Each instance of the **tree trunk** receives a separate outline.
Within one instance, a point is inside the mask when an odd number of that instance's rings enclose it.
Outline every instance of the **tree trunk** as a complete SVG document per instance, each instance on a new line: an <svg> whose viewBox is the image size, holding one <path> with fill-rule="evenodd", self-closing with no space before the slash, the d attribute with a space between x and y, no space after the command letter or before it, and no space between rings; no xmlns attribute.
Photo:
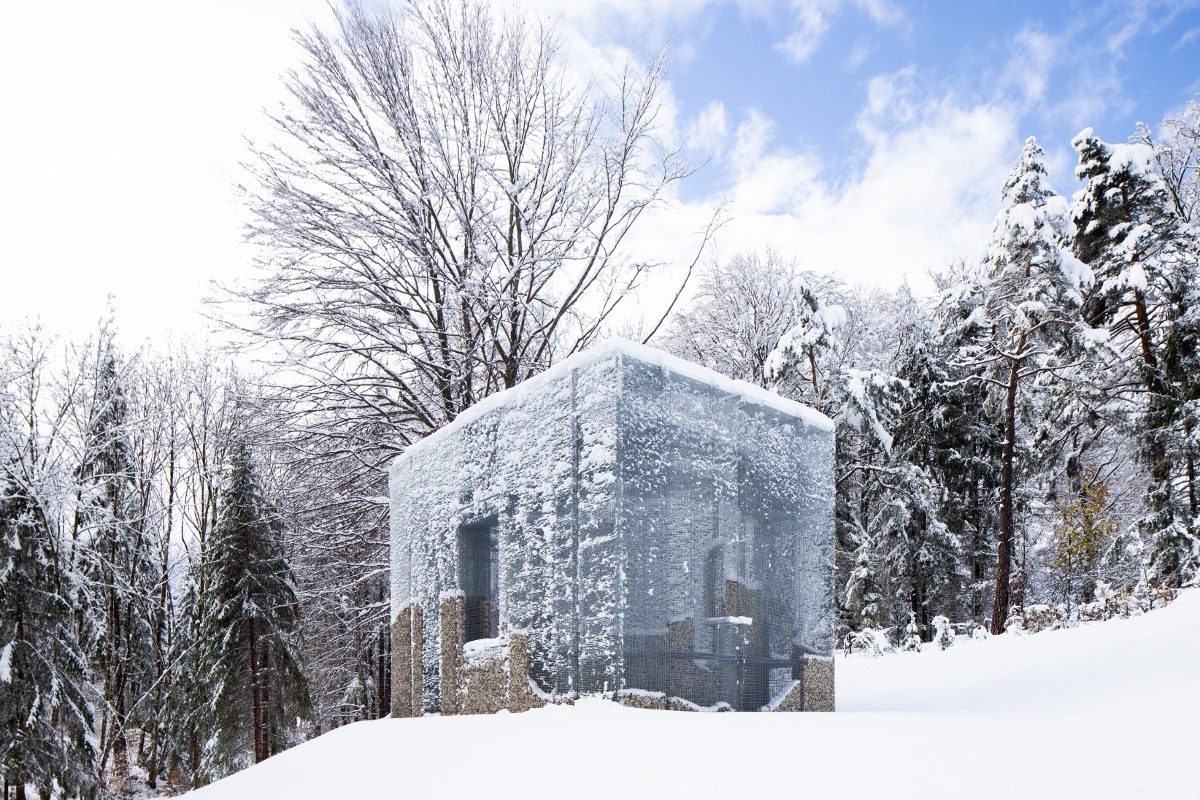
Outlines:
<svg viewBox="0 0 1200 800"><path fill-rule="evenodd" d="M1002 449L1000 491L999 526L999 537L991 634L1002 634L1010 603L1010 581L1014 532L1013 498L1014 462L1016 427L1015 408L1018 385L1019 361L1013 358L1010 365L1009 377L1006 389L1004 419L1005 436ZM1024 340L1022 335L1018 353L1023 348Z"/></svg>
<svg viewBox="0 0 1200 800"><path fill-rule="evenodd" d="M1144 364L1148 367L1156 367L1156 360L1153 353L1149 318L1145 298L1141 290L1134 290L1134 303L1137 328Z"/></svg>
<svg viewBox="0 0 1200 800"><path fill-rule="evenodd" d="M262 658L259 676L261 684L261 724L262 730L261 741L262 761L271 756L270 734L271 717L270 706L270 674L269 639L262 644Z"/></svg>
<svg viewBox="0 0 1200 800"><path fill-rule="evenodd" d="M251 675L252 701L253 731L255 763L261 762L264 758L261 747L262 737L262 710L259 677L256 634L254 620L250 619L249 624L250 651L249 656Z"/></svg>
<svg viewBox="0 0 1200 800"><path fill-rule="evenodd" d="M390 666L387 649L387 641L388 631L386 626L379 626L378 639L377 676L376 680L377 690L377 701L376 718L384 718L390 714L390 688L388 684L390 676Z"/></svg>

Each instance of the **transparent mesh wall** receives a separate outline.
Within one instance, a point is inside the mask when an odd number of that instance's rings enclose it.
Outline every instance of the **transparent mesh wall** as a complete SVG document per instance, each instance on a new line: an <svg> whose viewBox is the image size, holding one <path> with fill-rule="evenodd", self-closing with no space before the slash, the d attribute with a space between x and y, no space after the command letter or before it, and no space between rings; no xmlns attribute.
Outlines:
<svg viewBox="0 0 1200 800"><path fill-rule="evenodd" d="M392 469L393 601L422 603L425 709L439 707L439 598L445 590L461 590L474 600L472 634L495 635L502 626L529 633L535 680L545 691L591 693L622 687L661 692L707 706L721 701L742 709L759 709L791 681L801 652L831 654L832 435L624 354L564 374L404 458Z"/></svg>
<svg viewBox="0 0 1200 800"><path fill-rule="evenodd" d="M814 434L796 421L681 376L666 377L659 368L630 360L624 365L618 422L620 485L618 520L626 567L619 636L623 686L677 696L705 707L724 702L739 710L757 710L779 695L798 674L802 652L828 654L833 646L824 597L830 588L821 565L827 556L829 506L821 477L828 435Z"/></svg>

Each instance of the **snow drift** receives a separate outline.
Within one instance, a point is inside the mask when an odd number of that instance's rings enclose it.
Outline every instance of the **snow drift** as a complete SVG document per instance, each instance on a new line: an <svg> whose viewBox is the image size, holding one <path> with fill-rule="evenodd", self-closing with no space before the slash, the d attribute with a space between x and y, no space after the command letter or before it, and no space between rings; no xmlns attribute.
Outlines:
<svg viewBox="0 0 1200 800"><path fill-rule="evenodd" d="M515 715L381 720L341 728L192 794L198 800L397 796L451 798L493 793L545 797L708 797L798 792L844 797L1100 797L1200 797L1195 758L1200 742L1200 593L1191 589L1170 606L1139 617L1026 636L1007 635L980 642L961 639L951 648L873 658L838 657L838 714L698 714L627 709L599 699Z"/></svg>

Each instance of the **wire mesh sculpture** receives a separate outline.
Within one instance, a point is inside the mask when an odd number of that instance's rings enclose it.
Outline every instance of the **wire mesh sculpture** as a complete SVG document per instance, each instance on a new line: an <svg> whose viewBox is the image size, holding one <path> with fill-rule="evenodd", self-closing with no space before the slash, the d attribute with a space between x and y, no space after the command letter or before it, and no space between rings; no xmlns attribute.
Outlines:
<svg viewBox="0 0 1200 800"><path fill-rule="evenodd" d="M831 421L811 409L643 346L617 340L566 360L540 376L486 400L397 459L391 470L392 614L411 650L393 646L395 668L414 696L407 706L393 702L398 714L510 705L592 694L654 701L660 707L800 710L832 709L833 591L833 434ZM511 678L512 663L489 679L469 662L472 654L492 657L508 644L518 636L523 677ZM496 696L482 705L465 697L486 683L527 679L530 684L486 689Z"/></svg>

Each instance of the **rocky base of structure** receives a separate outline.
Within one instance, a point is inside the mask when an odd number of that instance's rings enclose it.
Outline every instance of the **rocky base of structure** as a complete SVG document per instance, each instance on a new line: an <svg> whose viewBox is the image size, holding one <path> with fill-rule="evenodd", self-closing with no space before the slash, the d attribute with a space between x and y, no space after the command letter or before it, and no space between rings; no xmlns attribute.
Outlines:
<svg viewBox="0 0 1200 800"><path fill-rule="evenodd" d="M768 706L766 710L782 712L831 712L835 710L834 659L805 655L801 661L800 678L792 681L779 696Z"/></svg>
<svg viewBox="0 0 1200 800"><path fill-rule="evenodd" d="M465 642L466 601L462 592L447 592L440 597L439 622L441 635L438 649L440 710L443 715L470 714L490 714L505 709L515 714L552 703L572 703L572 698L550 697L532 680L530 638L524 631L504 631L496 638ZM403 606L392 626L393 657L392 662L392 716L400 717L420 716L423 712L422 616L420 604L413 603ZM835 710L834 661L830 658L806 655L801 658L799 674L764 710L786 712L830 712ZM700 712L725 712L734 710L727 702L706 706L660 692L630 689L620 691L615 700L630 708Z"/></svg>

